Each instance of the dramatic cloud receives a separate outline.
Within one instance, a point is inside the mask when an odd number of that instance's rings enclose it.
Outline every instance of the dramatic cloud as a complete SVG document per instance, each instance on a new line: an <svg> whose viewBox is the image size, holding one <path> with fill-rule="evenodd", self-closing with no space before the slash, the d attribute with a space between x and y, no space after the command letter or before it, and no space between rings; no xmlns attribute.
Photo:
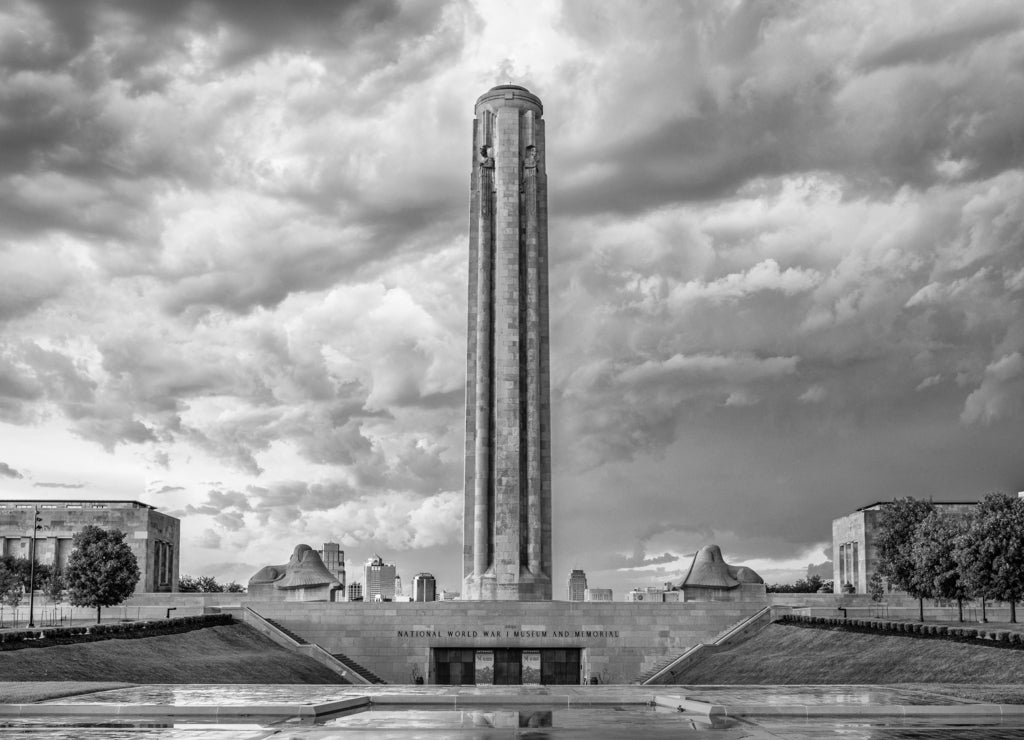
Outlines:
<svg viewBox="0 0 1024 740"><path fill-rule="evenodd" d="M490 0L272 3L14 0L0 8L0 434L6 492L29 496L36 484L24 472L122 498L154 497L162 509L183 516L184 570L200 573L216 548L226 578L243 580L265 562L283 562L297 542L341 541L356 562L378 550L405 570L432 568L445 588L459 588L470 123L474 98L498 81L525 84L544 100L548 148L556 583L573 564L592 570L591 584L623 588L676 577L696 548L715 539L731 562L756 562L783 581L822 563L832 518L871 501L905 494L957 499L1024 487L1019 443L1024 426L1024 10L1012 0L977 3L629 3L567 0L523 8Z"/></svg>
<svg viewBox="0 0 1024 740"><path fill-rule="evenodd" d="M20 479L24 478L23 474L16 470L6 463L0 461L0 476L9 478Z"/></svg>

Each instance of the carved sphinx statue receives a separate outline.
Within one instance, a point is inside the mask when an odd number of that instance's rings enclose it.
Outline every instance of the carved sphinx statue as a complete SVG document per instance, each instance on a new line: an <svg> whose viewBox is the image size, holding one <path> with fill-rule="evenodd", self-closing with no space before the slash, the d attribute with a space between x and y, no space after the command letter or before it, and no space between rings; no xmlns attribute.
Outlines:
<svg viewBox="0 0 1024 740"><path fill-rule="evenodd" d="M296 601L334 601L336 592L342 588L341 584L326 567L318 553L305 543L296 546L287 564L265 566L249 579L248 590L250 597L257 599Z"/></svg>
<svg viewBox="0 0 1024 740"><path fill-rule="evenodd" d="M717 590L733 590L744 584L764 584L763 579L751 569L743 566L730 566L725 561L718 545L708 545L701 548L695 555L687 572L678 584L674 585L673 589L686 591L693 589L698 591L702 589Z"/></svg>

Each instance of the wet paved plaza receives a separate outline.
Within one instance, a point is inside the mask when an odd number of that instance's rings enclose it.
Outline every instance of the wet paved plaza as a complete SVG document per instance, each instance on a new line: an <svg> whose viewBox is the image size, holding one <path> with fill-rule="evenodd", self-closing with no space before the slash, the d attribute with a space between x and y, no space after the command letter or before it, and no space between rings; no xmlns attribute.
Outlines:
<svg viewBox="0 0 1024 740"><path fill-rule="evenodd" d="M766 740L774 738L908 739L984 738L993 740L1024 737L1024 706L985 705L952 698L941 688L869 686L584 686L524 687L175 685L160 685L98 691L27 705L0 704L0 737L37 740L162 739L189 740L251 739L320 740L351 738L472 738L482 740L513 738L701 738Z"/></svg>

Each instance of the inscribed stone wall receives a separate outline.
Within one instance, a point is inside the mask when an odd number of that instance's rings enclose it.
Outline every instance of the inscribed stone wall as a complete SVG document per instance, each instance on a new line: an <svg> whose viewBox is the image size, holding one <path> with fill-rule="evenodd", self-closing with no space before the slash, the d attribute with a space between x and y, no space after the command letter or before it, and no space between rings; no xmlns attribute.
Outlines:
<svg viewBox="0 0 1024 740"><path fill-rule="evenodd" d="M448 602L418 603L247 603L255 611L332 653L342 652L391 683L410 683L414 675L429 677L431 647L468 648L582 648L584 677L597 676L602 682L629 683L667 657L677 655L694 645L710 641L724 630L766 606L763 601L733 602L635 604L622 602L512 602Z"/></svg>

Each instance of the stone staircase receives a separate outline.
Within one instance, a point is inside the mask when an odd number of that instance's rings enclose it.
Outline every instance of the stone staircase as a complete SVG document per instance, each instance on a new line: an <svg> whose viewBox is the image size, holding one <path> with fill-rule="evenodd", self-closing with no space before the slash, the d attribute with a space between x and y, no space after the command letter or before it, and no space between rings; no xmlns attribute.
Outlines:
<svg viewBox="0 0 1024 740"><path fill-rule="evenodd" d="M333 657L367 680L370 684L386 684L387 682L382 679L371 671L342 653L332 653Z"/></svg>
<svg viewBox="0 0 1024 740"><path fill-rule="evenodd" d="M262 617L265 621L300 645L306 645L310 644L308 641L285 627L275 620L266 617Z"/></svg>
<svg viewBox="0 0 1024 740"><path fill-rule="evenodd" d="M366 668L342 654L333 655L325 650L319 645L311 642L273 619L264 616L247 606L237 608L237 619L253 627L276 643L296 652L311 658L339 674L347 683L362 684L382 684L386 682Z"/></svg>
<svg viewBox="0 0 1024 740"><path fill-rule="evenodd" d="M646 685L648 681L678 660L690 650L681 653L672 655L659 662L648 671L639 676L636 682L642 685Z"/></svg>
<svg viewBox="0 0 1024 740"><path fill-rule="evenodd" d="M774 618L771 607L766 607L721 632L711 643L694 645L682 653L664 660L638 678L636 682L642 685L671 684L677 682L677 677L683 673L685 669L708 654L734 646L745 641L772 622Z"/></svg>

